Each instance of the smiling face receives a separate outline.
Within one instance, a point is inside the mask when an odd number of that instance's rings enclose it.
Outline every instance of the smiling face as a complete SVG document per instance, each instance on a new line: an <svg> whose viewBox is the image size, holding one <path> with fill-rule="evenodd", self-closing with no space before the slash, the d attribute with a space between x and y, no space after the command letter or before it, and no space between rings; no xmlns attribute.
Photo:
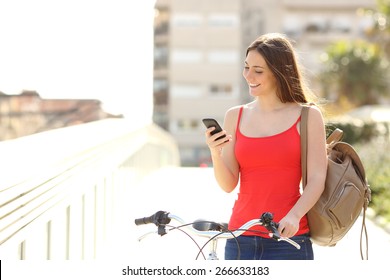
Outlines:
<svg viewBox="0 0 390 280"><path fill-rule="evenodd" d="M255 50L249 51L245 61L245 67L244 65L243 75L249 86L249 91L250 95L255 97L259 96L272 94L277 95L277 83L275 77L273 73L268 66L266 62L261 54Z"/></svg>
<svg viewBox="0 0 390 280"><path fill-rule="evenodd" d="M279 99L283 102L308 103L305 94L307 88L304 89L304 85L300 71L295 57L295 53L292 45L289 41L283 34L275 33L269 33L259 37L248 46L246 54L246 65L243 74L248 83L254 87L250 87L250 94L254 96L259 96L268 93L276 94Z"/></svg>

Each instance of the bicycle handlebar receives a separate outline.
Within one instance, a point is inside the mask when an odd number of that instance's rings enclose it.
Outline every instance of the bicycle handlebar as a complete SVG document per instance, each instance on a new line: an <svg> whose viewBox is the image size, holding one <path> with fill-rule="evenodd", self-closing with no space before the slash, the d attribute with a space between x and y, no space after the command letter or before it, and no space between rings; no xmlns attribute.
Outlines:
<svg viewBox="0 0 390 280"><path fill-rule="evenodd" d="M161 224L169 224L171 220L168 216L170 214L164 211L157 211L156 213L148 217L141 218L137 219L135 219L135 223L137 226L140 225L153 223L154 224L157 226Z"/></svg>
<svg viewBox="0 0 390 280"><path fill-rule="evenodd" d="M288 238L282 237L277 229L279 224L273 221L273 214L269 212L266 212L261 215L260 219L254 219L249 221L236 230L230 231L222 226L220 226L220 232L216 238L221 238L228 239L240 236L242 234L247 230L256 225L260 225L265 227L269 232L269 236L274 239L278 241L285 241L289 243L298 249L300 249L300 245ZM158 228L158 234L162 235L166 234L165 226L170 223L171 220L174 220L178 222L182 225L186 224L184 220L177 216L164 211L159 211L154 214L148 217L141 218L135 219L135 223L138 227L138 225L149 224L154 223ZM202 237L215 238L216 230L210 230L202 231L198 230L193 227L188 228L195 234ZM143 237L139 238L142 239Z"/></svg>

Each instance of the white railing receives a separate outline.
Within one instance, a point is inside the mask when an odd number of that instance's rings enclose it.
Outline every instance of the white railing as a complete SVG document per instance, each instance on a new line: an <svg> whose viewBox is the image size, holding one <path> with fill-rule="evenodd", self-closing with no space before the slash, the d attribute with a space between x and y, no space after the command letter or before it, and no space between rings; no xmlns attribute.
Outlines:
<svg viewBox="0 0 390 280"><path fill-rule="evenodd" d="M152 124L139 128L134 128L132 124L123 119L109 119L50 131L8 141L0 142L0 220L0 259L74 260L95 259L103 252L105 242L110 239L120 221L121 214L126 208L126 199L131 193L131 189L154 170L167 165L179 166L179 157L176 143L170 135Z"/></svg>

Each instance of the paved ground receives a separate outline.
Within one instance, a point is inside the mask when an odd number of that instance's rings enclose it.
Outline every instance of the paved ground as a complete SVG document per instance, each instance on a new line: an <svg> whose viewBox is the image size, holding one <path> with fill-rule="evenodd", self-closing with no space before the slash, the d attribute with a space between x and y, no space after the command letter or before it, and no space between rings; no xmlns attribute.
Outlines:
<svg viewBox="0 0 390 280"><path fill-rule="evenodd" d="M194 260L199 250L191 239L180 231L172 232L163 237L152 235L138 243L137 238L147 232L156 230L154 226L135 227L132 222L136 218L150 215L159 210L167 211L177 215L189 222L199 218L203 218L218 221L227 221L236 195L232 194L227 194L220 190L215 182L211 168L169 168L160 170L145 180L141 186L131 192L132 196L129 202L129 216L125 217L129 223L125 226L123 239L119 238L121 258L132 259L139 261L143 259L150 261L163 259L176 260ZM359 219L344 239L334 247L324 247L314 246L316 260L336 261L355 260L360 260L360 235L361 219ZM390 256L390 234L385 231L370 220L366 219L369 241L369 260L388 260ZM219 255L222 259L224 243L222 240L219 245ZM206 240L202 238L195 238L201 247Z"/></svg>

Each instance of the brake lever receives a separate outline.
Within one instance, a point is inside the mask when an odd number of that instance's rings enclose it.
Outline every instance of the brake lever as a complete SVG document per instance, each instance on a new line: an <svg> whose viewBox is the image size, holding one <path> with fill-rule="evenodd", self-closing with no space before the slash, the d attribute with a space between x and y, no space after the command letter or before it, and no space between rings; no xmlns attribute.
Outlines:
<svg viewBox="0 0 390 280"><path fill-rule="evenodd" d="M273 221L273 214L269 212L264 212L266 213L263 213L260 219L260 220L265 228L272 234L272 238L276 239L276 240L280 238L280 235L278 229L279 225L278 223Z"/></svg>
<svg viewBox="0 0 390 280"><path fill-rule="evenodd" d="M155 234L157 234L157 231L153 231L149 232L145 234L144 234L137 239L140 243L143 239L144 239L150 235Z"/></svg>
<svg viewBox="0 0 390 280"><path fill-rule="evenodd" d="M289 238L284 237L280 236L280 234L278 230L279 224L279 223L273 221L273 217L272 213L268 212L266 212L261 216L261 220L263 224L264 227L270 232L269 235L272 238L277 241L285 241L292 245L298 249L300 249L301 248L299 244Z"/></svg>
<svg viewBox="0 0 390 280"><path fill-rule="evenodd" d="M297 248L299 250L301 247L299 244L289 238L283 237L279 237L279 240L285 241Z"/></svg>

